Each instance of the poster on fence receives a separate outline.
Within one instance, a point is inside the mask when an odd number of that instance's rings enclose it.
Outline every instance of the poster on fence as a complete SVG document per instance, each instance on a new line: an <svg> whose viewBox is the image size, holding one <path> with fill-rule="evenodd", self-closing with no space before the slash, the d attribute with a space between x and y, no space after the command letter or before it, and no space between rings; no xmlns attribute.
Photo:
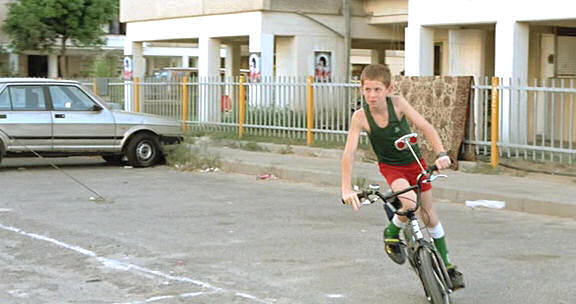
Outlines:
<svg viewBox="0 0 576 304"><path fill-rule="evenodd" d="M261 57L259 52L253 52L255 53L250 53L249 60L249 78L250 82L260 82L261 78Z"/></svg>
<svg viewBox="0 0 576 304"><path fill-rule="evenodd" d="M130 56L126 56L123 60L124 74L124 80L131 80L133 75L133 66L132 59Z"/></svg>
<svg viewBox="0 0 576 304"><path fill-rule="evenodd" d="M314 56L315 60L315 82L331 82L331 76L332 78L331 71L332 71L331 66L331 52L327 51L316 51Z"/></svg>

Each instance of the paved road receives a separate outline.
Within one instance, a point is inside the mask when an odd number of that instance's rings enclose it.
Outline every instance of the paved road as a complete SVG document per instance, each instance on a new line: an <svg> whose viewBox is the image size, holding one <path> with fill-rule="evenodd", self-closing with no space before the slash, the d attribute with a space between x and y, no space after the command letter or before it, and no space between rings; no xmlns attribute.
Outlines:
<svg viewBox="0 0 576 304"><path fill-rule="evenodd" d="M258 181L252 176L222 173L197 173L176 171L167 167L133 169L105 166L99 161L89 159L64 167L66 171L104 195L109 201L100 202L89 199L93 195L59 172L44 166L23 166L10 159L0 167L0 270L0 303L340 303L425 303L417 278L406 266L398 266L385 258L381 243L382 211L376 206L366 207L357 213L338 204L338 189L286 182L278 180ZM455 303L572 303L576 295L574 268L576 264L576 221L500 210L472 209L453 203L439 202L438 206L443 216L454 259L466 275L468 288L454 294Z"/></svg>

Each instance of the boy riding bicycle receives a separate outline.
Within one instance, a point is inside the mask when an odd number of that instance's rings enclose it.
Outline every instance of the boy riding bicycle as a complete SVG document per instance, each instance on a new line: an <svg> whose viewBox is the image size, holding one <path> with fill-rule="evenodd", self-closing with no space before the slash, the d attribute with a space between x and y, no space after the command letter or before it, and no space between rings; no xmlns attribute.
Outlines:
<svg viewBox="0 0 576 304"><path fill-rule="evenodd" d="M373 149L378 159L380 171L393 191L398 191L415 184L421 171L420 167L409 150L399 151L394 147L394 141L401 136L411 133L407 120L411 121L423 134L429 142L437 155L435 165L440 169L446 169L451 165L451 161L445 151L440 138L435 128L401 96L392 96L393 89L390 70L386 65L372 64L364 69L361 76L361 89L366 102L363 108L354 112L352 119L342 160L342 174L341 178L342 198L347 204L351 204L357 212L361 205L356 192L352 188L352 173L355 153L357 149L360 135L363 130L367 133ZM422 186L422 208L421 217L428 228L436 246L447 268L455 289L464 287L463 276L450 261L444 231L432 202L431 184L427 183ZM405 227L408 220L405 216L394 215L389 225L384 232L384 241L387 254L395 262L402 265L405 261L406 257L399 238L400 230ZM402 203L402 211L415 207L416 193L412 191L402 195L400 199ZM415 146L415 150L419 158L422 158L419 147ZM425 161L421 159L422 164L426 167Z"/></svg>

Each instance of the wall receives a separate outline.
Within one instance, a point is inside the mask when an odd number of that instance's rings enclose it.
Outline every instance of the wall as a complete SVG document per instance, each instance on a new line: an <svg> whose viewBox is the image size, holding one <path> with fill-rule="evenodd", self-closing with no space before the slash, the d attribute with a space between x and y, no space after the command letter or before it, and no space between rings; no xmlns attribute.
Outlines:
<svg viewBox="0 0 576 304"><path fill-rule="evenodd" d="M120 0L120 18L121 22L126 22L150 20L185 17L188 16L196 16L208 14L219 14L258 10L263 9L263 0L244 0L240 1L212 0L207 1L203 0L190 1L174 0Z"/></svg>
<svg viewBox="0 0 576 304"><path fill-rule="evenodd" d="M403 23L407 22L408 14L408 0L365 0L364 3L364 8L367 13L371 16L371 23L389 24L390 23Z"/></svg>
<svg viewBox="0 0 576 304"><path fill-rule="evenodd" d="M526 21L574 19L576 4L574 1L559 0L549 0L544 2L539 0L523 0L520 5L518 1L484 0L438 0L434 1L424 0L409 0L409 7L410 12L409 19L419 24L426 25L474 24L496 23L497 20L509 19L521 21Z"/></svg>
<svg viewBox="0 0 576 304"><path fill-rule="evenodd" d="M201 0L193 1L171 0L120 0L120 20L123 22L140 21L173 18L208 15L238 13L253 11L300 11L305 13L326 14L341 14L342 0L316 0L312 1L306 0L243 0L239 1L221 0ZM364 15L363 1L355 0L350 0L352 14L357 15Z"/></svg>
<svg viewBox="0 0 576 304"><path fill-rule="evenodd" d="M137 22L132 22L127 24L127 39L131 41L158 41L174 39L189 39L191 43L193 38L197 38L202 34L215 37L244 36L260 28L261 24L261 12L249 12L245 13L194 17L179 18L160 20L153 20ZM227 24L234 24L234 27L226 26L221 26Z"/></svg>

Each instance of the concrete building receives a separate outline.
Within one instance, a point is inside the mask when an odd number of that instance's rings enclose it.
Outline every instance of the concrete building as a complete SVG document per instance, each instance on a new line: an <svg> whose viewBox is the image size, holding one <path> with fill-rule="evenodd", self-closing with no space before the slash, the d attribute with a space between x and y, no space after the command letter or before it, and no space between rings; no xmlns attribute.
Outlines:
<svg viewBox="0 0 576 304"><path fill-rule="evenodd" d="M488 76L502 77L503 86L515 85L517 89L508 90L501 98L501 139L506 143L528 144L528 138L536 138L535 133L542 138L553 138L554 130L547 121L557 115L564 118L566 122L574 121L576 117L569 104L546 102L546 95L527 92L519 89L527 84L535 86L573 86L576 75L576 1L559 0L539 1L535 0L513 1L479 0L410 0L408 26L406 30L406 75L473 75L477 77ZM571 127L560 126L566 130L563 140L573 140L568 137ZM528 125L537 125L531 132Z"/></svg>
<svg viewBox="0 0 576 304"><path fill-rule="evenodd" d="M438 0L434 1L422 0L409 0L408 25L406 32L406 75L432 75L436 74L455 75L496 76L524 81L543 80L551 78L572 77L576 76L576 2L562 0L536 1L538 0L512 1L482 0Z"/></svg>
<svg viewBox="0 0 576 304"><path fill-rule="evenodd" d="M398 74L402 66L402 53L395 52L403 49L404 30L407 20L407 0L364 0L318 0L314 1L296 0L256 0L234 1L221 0L199 1L120 0L120 20L127 24L125 55L133 59L134 76L143 76L150 72L149 65L153 64L146 52L147 46L164 44L173 45L177 44L191 46L184 56L197 58L197 66L200 76L218 75L221 68L225 68L228 75L238 75L241 68L251 68L262 76L297 76L314 75L327 70L333 78L343 78L347 71L348 57L360 65L375 62L385 63L387 54ZM182 59L183 66L187 66L187 61ZM220 54L226 56L222 63ZM344 8L347 3L350 9Z"/></svg>

